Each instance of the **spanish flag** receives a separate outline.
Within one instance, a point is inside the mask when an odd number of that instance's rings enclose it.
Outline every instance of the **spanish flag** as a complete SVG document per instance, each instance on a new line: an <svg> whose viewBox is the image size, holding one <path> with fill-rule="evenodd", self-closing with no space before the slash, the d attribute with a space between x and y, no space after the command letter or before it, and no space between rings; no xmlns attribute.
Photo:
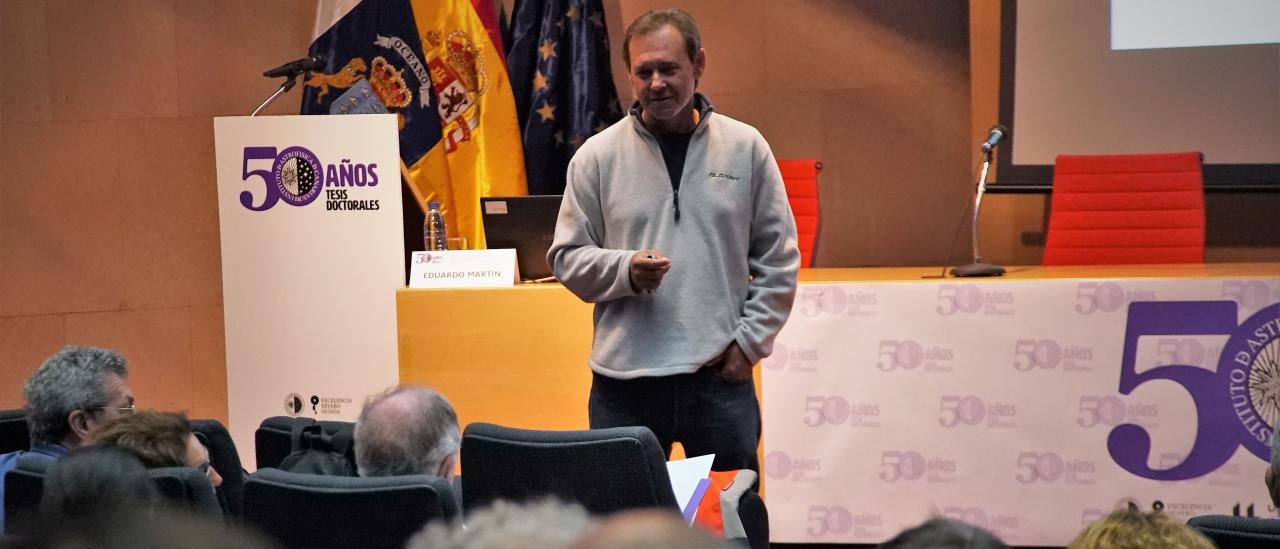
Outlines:
<svg viewBox="0 0 1280 549"><path fill-rule="evenodd" d="M307 75L302 114L338 114L360 112L390 112L399 115L402 172L419 206L425 210L428 201L441 202L450 235L466 237L472 249L485 246L478 201L483 196L528 194L521 141L512 92L492 8L482 0L327 0L318 5L315 37L309 50L327 56L327 70Z"/></svg>

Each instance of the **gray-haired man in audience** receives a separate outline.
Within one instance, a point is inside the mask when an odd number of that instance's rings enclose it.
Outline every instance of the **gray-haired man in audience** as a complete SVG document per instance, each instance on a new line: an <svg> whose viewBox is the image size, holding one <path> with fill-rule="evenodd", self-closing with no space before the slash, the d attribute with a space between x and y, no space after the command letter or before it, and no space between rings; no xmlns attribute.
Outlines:
<svg viewBox="0 0 1280 549"><path fill-rule="evenodd" d="M434 390L412 386L399 386L370 397L366 402L356 423L354 435L355 451L358 471L361 476L372 477L419 474L431 475L447 480L452 480L460 446L460 434L456 413L446 398Z"/></svg>
<svg viewBox="0 0 1280 549"><path fill-rule="evenodd" d="M46 360L29 378L24 387L25 410L30 432L31 450L0 455L0 502L4 496L4 475L15 467L19 457L25 454L57 459L65 455L69 450L82 446L91 433L104 423L134 410L134 396L127 383L128 373L124 357L115 351L92 347L67 346ZM4 514L0 508L0 531L4 531Z"/></svg>

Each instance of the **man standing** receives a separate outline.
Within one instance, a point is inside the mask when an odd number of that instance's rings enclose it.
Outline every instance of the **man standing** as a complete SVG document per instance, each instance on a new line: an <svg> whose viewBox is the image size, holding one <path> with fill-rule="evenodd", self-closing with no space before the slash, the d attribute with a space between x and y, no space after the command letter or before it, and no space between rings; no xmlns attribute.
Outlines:
<svg viewBox="0 0 1280 549"><path fill-rule="evenodd" d="M548 259L558 280L584 301L595 303L593 347L589 362L594 374L588 412L592 429L639 424L650 428L667 450L678 440L689 456L715 453L714 470L758 469L756 454L760 432L760 413L752 379L753 365L771 353L773 341L789 315L795 295L799 258L795 225L777 164L767 143L755 128L714 112L710 101L695 91L707 61L693 18L675 8L646 12L628 27L622 48L636 99L629 116L588 140L570 162L565 193Z"/></svg>
<svg viewBox="0 0 1280 549"><path fill-rule="evenodd" d="M70 450L85 444L90 435L105 422L133 411L134 397L127 384L128 373L124 357L112 350L90 347L67 346L44 362L24 385L25 410L30 431L31 450L0 455L0 502L4 496L4 475L15 467L19 456L30 453L57 460ZM0 532L4 525L3 509L0 509Z"/></svg>
<svg viewBox="0 0 1280 549"><path fill-rule="evenodd" d="M411 386L399 386L369 398L364 405L355 426L354 439L357 468L360 476L375 477L425 474L447 480L453 480L460 444L460 433L456 413L446 398L435 390Z"/></svg>

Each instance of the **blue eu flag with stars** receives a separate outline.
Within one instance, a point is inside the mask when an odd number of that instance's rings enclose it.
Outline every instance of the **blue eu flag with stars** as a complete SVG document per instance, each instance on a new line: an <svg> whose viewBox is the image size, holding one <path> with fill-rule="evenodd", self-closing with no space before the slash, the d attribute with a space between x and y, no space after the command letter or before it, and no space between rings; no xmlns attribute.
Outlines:
<svg viewBox="0 0 1280 549"><path fill-rule="evenodd" d="M509 46L507 58L523 140L529 194L563 194L568 161L586 139L619 120L622 114L610 68L610 55L602 0L517 0L506 42Z"/></svg>

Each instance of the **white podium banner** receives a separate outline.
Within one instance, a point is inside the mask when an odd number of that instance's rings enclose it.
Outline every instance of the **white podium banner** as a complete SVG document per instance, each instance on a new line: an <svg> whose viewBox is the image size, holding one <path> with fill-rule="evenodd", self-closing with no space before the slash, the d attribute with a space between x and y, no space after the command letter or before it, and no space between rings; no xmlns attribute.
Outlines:
<svg viewBox="0 0 1280 549"><path fill-rule="evenodd" d="M395 115L351 115L345 116L216 117L215 122L230 430L247 468L253 468L254 431L263 419L277 414L354 421L366 396L398 382L398 361L395 292L405 281L397 128Z"/></svg>
<svg viewBox="0 0 1280 549"><path fill-rule="evenodd" d="M763 368L764 475L773 542L878 543L936 514L986 527L1011 545L1064 546L1087 524L1129 501L1182 518L1205 514L1275 516L1261 478L1270 456L1269 441L1280 412L1280 276L1245 279L1004 280L802 285L793 313Z"/></svg>

